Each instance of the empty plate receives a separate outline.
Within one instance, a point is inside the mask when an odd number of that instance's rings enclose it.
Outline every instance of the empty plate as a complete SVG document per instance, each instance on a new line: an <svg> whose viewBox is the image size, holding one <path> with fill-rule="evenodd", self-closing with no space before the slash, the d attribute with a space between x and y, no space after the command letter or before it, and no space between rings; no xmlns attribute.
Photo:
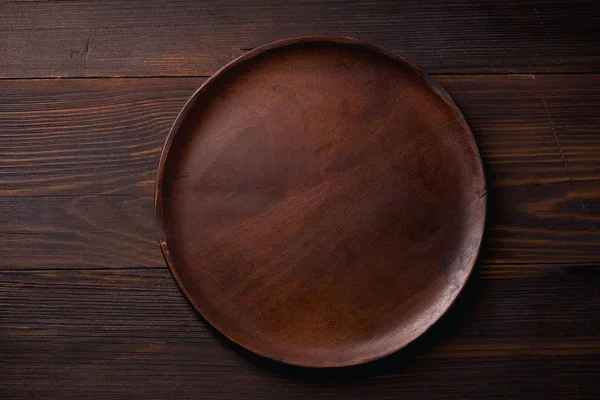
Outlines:
<svg viewBox="0 0 600 400"><path fill-rule="evenodd" d="M306 37L278 41L254 50L231 62L205 82L186 104L170 132L161 157L156 184L155 204L160 243L167 263L187 298L207 321L231 340L262 356L299 366L322 367L346 366L370 361L394 352L417 338L447 311L467 281L476 260L482 236L486 206L484 177L480 156L469 127L450 97L436 82L408 60L386 50L354 39L335 37Z"/></svg>

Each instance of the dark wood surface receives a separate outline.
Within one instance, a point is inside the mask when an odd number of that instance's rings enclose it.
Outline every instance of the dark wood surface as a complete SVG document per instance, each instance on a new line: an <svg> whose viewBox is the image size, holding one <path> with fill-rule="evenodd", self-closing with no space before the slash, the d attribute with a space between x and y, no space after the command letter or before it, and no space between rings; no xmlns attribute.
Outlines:
<svg viewBox="0 0 600 400"><path fill-rule="evenodd" d="M280 2L0 2L0 77L0 112L0 398L433 398L597 398L600 387L600 169L600 67L598 8L596 2L354 2ZM482 256L464 294L450 313L416 344L377 363L347 370L318 372L285 367L250 355L218 336L187 303L166 268L155 236L152 197L156 164L165 135L182 105L209 73L247 49L285 36L316 33L347 34L376 42L411 58L433 75L447 89L468 120L481 151L488 180L489 223Z"/></svg>
<svg viewBox="0 0 600 400"><path fill-rule="evenodd" d="M160 76L209 75L224 64L251 48L285 37L319 34L347 35L374 42L414 60L429 73L530 72L597 72L600 67L600 43L598 36L600 13L592 0L557 1L551 0L450 1L446 0L361 0L349 2L345 0L298 0L286 2L278 0L244 1L205 0L196 2L184 0L164 0L141 2L134 0L76 1L8 2L2 5L2 22L0 29L0 77Z"/></svg>

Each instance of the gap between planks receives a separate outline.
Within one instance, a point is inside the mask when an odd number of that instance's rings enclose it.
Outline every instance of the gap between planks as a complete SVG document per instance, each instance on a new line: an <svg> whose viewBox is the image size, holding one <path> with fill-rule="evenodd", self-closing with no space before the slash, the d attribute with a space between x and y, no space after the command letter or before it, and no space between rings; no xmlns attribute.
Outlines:
<svg viewBox="0 0 600 400"><path fill-rule="evenodd" d="M26 272L29 273L50 273L54 271L59 272L63 271L78 272L111 272L130 271L167 270L169 269L165 261L164 266L151 265L145 266L111 267L69 268L71 267L60 267L48 269L40 268L15 267L7 268L0 268L0 273ZM600 263L588 261L582 262L569 263L567 262L521 262L499 263L477 263L475 269L480 269L484 267L516 267L539 266L540 271L546 266L575 267L581 266L590 267L596 267L600 268Z"/></svg>
<svg viewBox="0 0 600 400"><path fill-rule="evenodd" d="M80 80L91 79L95 80L106 79L168 79L191 78L208 78L213 75L123 75L116 75L112 76L51 76L29 77L0 77L0 81L11 81L46 80ZM534 71L506 72L480 72L430 73L429 75L435 78L451 77L455 76L468 77L466 76L475 77L480 76L484 77L489 76L521 76L531 78L535 76L539 76L582 75L596 75L600 74L600 70L596 71L575 71L571 72L551 71L544 72Z"/></svg>

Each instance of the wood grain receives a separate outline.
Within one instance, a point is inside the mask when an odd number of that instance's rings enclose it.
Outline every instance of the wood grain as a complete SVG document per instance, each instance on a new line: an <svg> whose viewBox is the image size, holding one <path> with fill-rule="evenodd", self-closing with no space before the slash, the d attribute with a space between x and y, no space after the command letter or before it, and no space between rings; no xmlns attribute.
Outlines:
<svg viewBox="0 0 600 400"><path fill-rule="evenodd" d="M4 256L0 259L0 269L105 268L127 268L138 267L161 268L165 266L156 237L153 207L152 189L146 186L126 195L103 195L20 197L0 197L0 212L2 216L0 250ZM600 211L600 193L595 182L578 184L577 190L569 183L489 189L488 231L480 261L485 264L494 264L501 275L505 265L513 263L595 263L600 257L597 228Z"/></svg>
<svg viewBox="0 0 600 400"><path fill-rule="evenodd" d="M21 80L0 81L0 183L0 196L77 195L122 192L126 187L148 184L167 132L185 101L202 82L202 78L153 79ZM488 181L495 186L512 186L596 180L600 170L597 161L600 150L600 140L595 133L600 122L600 116L595 112L600 106L600 75L577 75L443 76L435 77L449 92L463 112L473 131L488 170Z"/></svg>
<svg viewBox="0 0 600 400"><path fill-rule="evenodd" d="M120 76L187 76L210 75L226 62L252 48L285 37L319 34L347 35L374 42L409 57L430 73L525 72L600 72L600 45L598 41L600 14L593 0L562 2L539 0L523 2L514 0L492 1L376 1L360 0L348 5L346 1L315 2L306 0L282 3L276 0L258 2L205 0L201 2L173 1L128 1L81 2L77 1L3 2L0 6L0 78Z"/></svg>
<svg viewBox="0 0 600 400"><path fill-rule="evenodd" d="M132 194L104 196L100 195L78 196L30 197L23 198L0 197L0 211L3 215L0 230L0 250L5 257L0 262L0 268L18 269L23 268L74 268L78 266L82 268L130 268L135 267L164 268L165 264L158 244L153 214L153 199L151 193L140 191L139 195Z"/></svg>
<svg viewBox="0 0 600 400"><path fill-rule="evenodd" d="M340 371L310 371L284 367L255 357L221 339L192 309L177 288L167 270L136 269L123 271L16 271L0 273L0 351L3 361L0 365L0 397L18 397L105 398L108 394L115 397L180 398L232 398L249 397L272 398L342 397L349 398L396 398L399 392L405 398L447 398L449 392L458 397L483 398L514 396L529 398L594 398L600 385L596 378L600 354L600 326L597 318L600 308L598 287L600 272L598 265L564 267L537 265L535 276L491 280L478 273L454 309L424 337L403 352L360 368Z"/></svg>
<svg viewBox="0 0 600 400"><path fill-rule="evenodd" d="M0 197L1 268L100 268L163 267L164 263L156 243L151 199L158 156L166 134L180 108L201 82L202 78L155 78L151 79L0 80ZM598 185L600 142L596 134L600 118L600 75L488 76L436 76L458 104L471 126L482 154L489 184L488 238L482 260L487 264L596 262L600 254L597 229L600 212L600 192Z"/></svg>
<svg viewBox="0 0 600 400"><path fill-rule="evenodd" d="M596 180L600 171L597 161L600 147L600 139L597 134L596 124L600 121L596 111L600 106L600 86L597 82L597 76L553 75L490 76L488 77L438 77L462 110L473 131L490 173L491 183L497 186L535 185L551 183Z"/></svg>
<svg viewBox="0 0 600 400"><path fill-rule="evenodd" d="M0 195L25 196L108 193L138 185L154 178L148 174L155 168L168 129L186 100L204 79L155 80L141 79L127 80L115 79L111 80L62 80L58 81L36 80L0 81Z"/></svg>

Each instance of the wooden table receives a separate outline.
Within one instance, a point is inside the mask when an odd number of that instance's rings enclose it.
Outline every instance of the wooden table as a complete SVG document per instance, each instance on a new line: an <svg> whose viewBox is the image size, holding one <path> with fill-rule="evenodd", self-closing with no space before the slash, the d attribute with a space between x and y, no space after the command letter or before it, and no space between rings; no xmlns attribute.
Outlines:
<svg viewBox="0 0 600 400"><path fill-rule="evenodd" d="M122 1L0 2L0 397L80 399L111 398L454 398L598 398L600 391L600 64L600 8L595 1L389 1L169 1ZM354 369L318 371L287 367L248 354L214 332L189 305L168 272L156 240L152 195L157 162L165 136L179 109L204 79L225 63L252 48L278 38L319 33L350 35L380 44L410 58L434 76L447 89L469 121L483 157L488 180L489 224L483 252L474 277L452 311L417 343L384 360Z"/></svg>

